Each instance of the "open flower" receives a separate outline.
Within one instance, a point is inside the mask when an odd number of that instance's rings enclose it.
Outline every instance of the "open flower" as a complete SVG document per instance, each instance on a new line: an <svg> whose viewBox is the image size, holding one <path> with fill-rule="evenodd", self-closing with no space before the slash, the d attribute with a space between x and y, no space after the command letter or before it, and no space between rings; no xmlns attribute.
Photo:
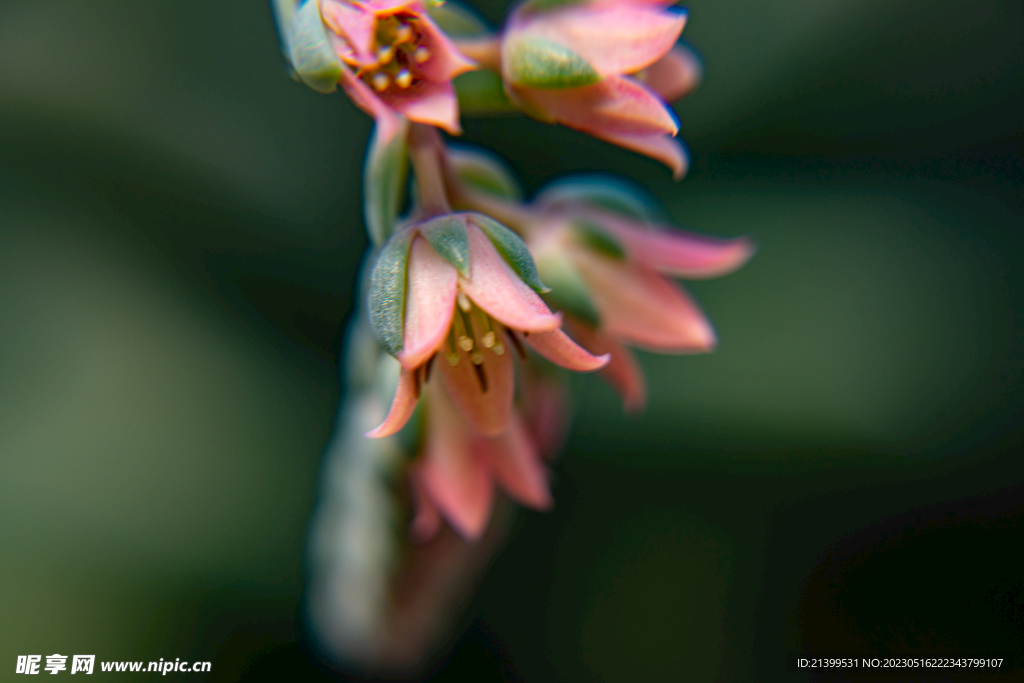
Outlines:
<svg viewBox="0 0 1024 683"><path fill-rule="evenodd" d="M540 195L534 204L539 210L526 238L541 275L552 289L547 298L567 315L567 327L579 343L593 353L610 354L611 360L601 373L622 395L627 409L639 409L645 401L644 378L628 346L664 353L710 352L717 343L715 332L701 309L673 278L701 279L721 276L740 268L754 254L749 238L719 239L657 226L636 215L632 216L591 203L589 197L556 188ZM607 201L610 192L594 193Z"/></svg>
<svg viewBox="0 0 1024 683"><path fill-rule="evenodd" d="M668 10L669 1L595 0L563 4L542 3L535 0L522 4L511 16L501 38L500 68L508 96L527 113L543 120L560 123L654 158L668 165L678 179L684 174L688 163L682 145L674 139L679 127L673 114L663 100L679 97L694 87L699 79L699 62L688 49L674 47L687 19L684 13Z"/></svg>
<svg viewBox="0 0 1024 683"><path fill-rule="evenodd" d="M436 508L466 537L477 537L483 530L491 509L492 480L497 480L514 498L527 505L544 509L550 502L536 439L530 437L513 407L514 385L513 350L525 357L523 342L551 362L576 371L593 371L608 363L608 357L594 357L559 329L561 317L549 309L535 290L544 290L524 243L510 230L481 214L449 214L403 228L385 245L371 276L370 302L371 322L379 341L400 361L401 369L394 400L384 422L366 435L378 439L398 432L411 417L424 385L436 374L442 381L430 383L422 461L416 466L414 480L429 501L419 505L422 518L415 526L422 537L433 527L431 509Z"/></svg>
<svg viewBox="0 0 1024 683"><path fill-rule="evenodd" d="M463 55L429 17L422 0L307 0L300 4L293 0L274 0L286 53L298 76L309 85L321 91L331 92L339 82L356 104L379 121L401 114L413 121L441 127L452 133L460 132L458 107L451 81L456 75L475 68L475 64Z"/></svg>

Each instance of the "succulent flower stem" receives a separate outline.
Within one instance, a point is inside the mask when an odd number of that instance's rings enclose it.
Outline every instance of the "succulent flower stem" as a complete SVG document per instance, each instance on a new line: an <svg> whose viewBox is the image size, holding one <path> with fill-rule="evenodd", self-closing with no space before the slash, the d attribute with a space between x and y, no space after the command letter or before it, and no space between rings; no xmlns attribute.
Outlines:
<svg viewBox="0 0 1024 683"><path fill-rule="evenodd" d="M446 189L444 167L444 146L436 129L429 125L414 123L410 126L409 141L409 152L415 180L419 204L418 209L421 220L440 215L451 213L451 207Z"/></svg>

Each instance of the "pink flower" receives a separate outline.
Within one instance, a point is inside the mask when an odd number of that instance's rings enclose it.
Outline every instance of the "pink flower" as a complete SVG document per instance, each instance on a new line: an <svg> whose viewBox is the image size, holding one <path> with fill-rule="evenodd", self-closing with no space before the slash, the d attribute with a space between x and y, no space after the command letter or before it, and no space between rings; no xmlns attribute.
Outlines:
<svg viewBox="0 0 1024 683"><path fill-rule="evenodd" d="M687 353L712 351L717 342L715 332L701 309L671 277L702 279L726 274L739 268L753 255L753 244L746 238L724 240L663 228L582 202L561 199L547 204L541 196L542 216L531 229L527 240L542 277L553 287L552 298L566 312L567 327L579 343L593 353L609 354L612 360L601 370L603 377L619 391L628 410L641 409L646 398L642 372L628 347L633 346L656 352Z"/></svg>
<svg viewBox="0 0 1024 683"><path fill-rule="evenodd" d="M415 525L419 537L429 537L435 508L464 536L474 539L482 533L490 513L494 480L522 504L543 509L551 504L544 469L538 453L539 440L529 434L513 407L514 385L513 348L524 356L522 342L550 361L576 371L594 371L608 362L608 357L593 357L559 329L561 318L552 312L532 287L542 287L525 246L509 229L479 214L451 214L410 226L395 235L385 246L371 277L370 318L380 342L399 359L401 369L395 397L384 423L366 435L377 439L397 433L410 419L424 385L429 386L422 457L414 469L415 492L426 497L417 505L421 515ZM428 382L436 374L441 381Z"/></svg>
<svg viewBox="0 0 1024 683"><path fill-rule="evenodd" d="M333 51L341 61L340 83L356 104L379 121L401 113L413 121L441 127L454 134L461 132L457 103L451 80L457 75L475 68L475 64L464 56L430 18L421 0L319 0L321 16Z"/></svg>
<svg viewBox="0 0 1024 683"><path fill-rule="evenodd" d="M522 4L510 18L502 37L500 65L507 93L524 111L543 120L560 123L664 162L680 179L688 164L682 145L674 139L679 127L673 113L662 100L681 96L696 86L700 72L699 60L685 48L674 46L686 22L685 14L666 10L668 3L658 0L597 0L555 5L552 9L535 1Z"/></svg>

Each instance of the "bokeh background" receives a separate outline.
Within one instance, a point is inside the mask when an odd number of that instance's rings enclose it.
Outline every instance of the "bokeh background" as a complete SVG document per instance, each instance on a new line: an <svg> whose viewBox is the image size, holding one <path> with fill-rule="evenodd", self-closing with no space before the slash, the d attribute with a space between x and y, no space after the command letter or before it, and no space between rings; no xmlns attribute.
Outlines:
<svg viewBox="0 0 1024 683"><path fill-rule="evenodd" d="M737 274L691 286L722 338L717 353L698 357L643 356L652 389L648 412L629 418L596 377L579 378L576 427L556 469L556 511L522 514L465 618L463 635L432 669L436 681L802 681L814 676L786 672L785 654L799 652L993 652L1024 659L1024 466L1021 461L1024 330L1024 10L1019 0L777 0L692 0L685 37L707 60L705 84L677 107L694 166L681 185L654 163L572 132L517 118L469 121L464 136L504 153L531 191L564 171L620 171L651 187L677 225L716 235L751 234L761 247L753 262ZM0 6L0 656L5 681L19 653L96 653L99 659L212 659L212 680L328 680L303 636L304 535L341 388L336 364L364 240L358 203L361 162L370 122L341 96L321 96L287 79L266 1L5 0ZM493 3L480 9L494 23L505 8Z"/></svg>

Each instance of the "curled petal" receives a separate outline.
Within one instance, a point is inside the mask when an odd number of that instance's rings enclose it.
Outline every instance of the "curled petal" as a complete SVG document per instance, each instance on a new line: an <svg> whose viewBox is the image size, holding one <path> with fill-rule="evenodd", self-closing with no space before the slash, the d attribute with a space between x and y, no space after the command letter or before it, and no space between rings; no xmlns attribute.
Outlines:
<svg viewBox="0 0 1024 683"><path fill-rule="evenodd" d="M577 266L591 288L593 298L601 315L602 329L611 336L654 350L677 352L706 352L715 347L716 339L713 329L703 313L684 291L672 282L654 272L639 266L594 253L579 252L576 259Z"/></svg>
<svg viewBox="0 0 1024 683"><path fill-rule="evenodd" d="M413 371L403 369L400 374L395 396L387 416L381 425L365 434L368 438L381 438L393 435L402 429L412 415L418 398L419 390L417 380Z"/></svg>
<svg viewBox="0 0 1024 683"><path fill-rule="evenodd" d="M665 101L672 102L692 92L699 84L703 75L703 66L699 57L690 49L683 45L675 45L668 53L645 69L639 78L660 95Z"/></svg>
<svg viewBox="0 0 1024 683"><path fill-rule="evenodd" d="M669 275L691 279L712 278L732 272L746 263L756 250L749 238L719 239L672 229L659 230L622 218L604 213L588 212L591 218L623 245L630 259L659 272Z"/></svg>
<svg viewBox="0 0 1024 683"><path fill-rule="evenodd" d="M474 447L474 437L471 430L448 399L443 390L439 387L431 392L428 416L429 423L422 461L422 478L426 492L455 530L468 539L478 539L486 527L493 504L493 485L488 465Z"/></svg>
<svg viewBox="0 0 1024 683"><path fill-rule="evenodd" d="M542 111L546 118L607 140L612 135L630 136L675 135L679 128L674 115L654 92L635 80L627 77L610 76L596 84L575 88L552 90L533 88L518 88L515 93L530 106Z"/></svg>
<svg viewBox="0 0 1024 683"><path fill-rule="evenodd" d="M449 395L463 417L478 431L487 435L493 435L502 431L508 423L512 410L514 382L511 354L505 348L500 356L491 349L475 346L470 353L458 347L458 362L453 366L447 358L438 357L435 361ZM482 354L482 361L479 365L472 363L471 355Z"/></svg>
<svg viewBox="0 0 1024 683"><path fill-rule="evenodd" d="M611 336L584 324L574 323L571 327L571 331L581 344L594 353L610 354L611 360L600 372L601 377L622 397L624 410L629 413L642 411L646 402L646 386L643 373L633 354L628 348L614 340Z"/></svg>
<svg viewBox="0 0 1024 683"><path fill-rule="evenodd" d="M548 332L525 334L524 339L535 351L548 360L556 364L571 370L583 372L593 371L606 366L610 359L609 355L594 356L576 343L560 330L554 330Z"/></svg>
<svg viewBox="0 0 1024 683"><path fill-rule="evenodd" d="M496 480L509 495L522 504L540 510L549 510L553 503L549 490L547 474L534 445L528 437L518 416L513 415L505 431L499 435L485 440L483 449Z"/></svg>
<svg viewBox="0 0 1024 683"><path fill-rule="evenodd" d="M687 154L681 143L675 139L666 135L601 134L593 131L594 136L619 146L645 155L663 163L671 169L675 180L681 180L685 175L688 169L689 161Z"/></svg>
<svg viewBox="0 0 1024 683"><path fill-rule="evenodd" d="M460 52L456 46L428 15L424 14L419 18L419 27L423 34L423 46L429 51L430 57L418 67L427 79L438 82L446 82L461 74L476 68L476 64Z"/></svg>
<svg viewBox="0 0 1024 683"><path fill-rule="evenodd" d="M612 76L638 71L656 62L675 44L686 22L685 14L665 11L655 6L635 3L606 2L578 4L539 13L529 13L512 22L512 32L540 38L563 45L582 57L602 76Z"/></svg>
<svg viewBox="0 0 1024 683"><path fill-rule="evenodd" d="M456 270L436 252L422 236L416 236L412 242L409 259L407 293L402 350L397 355L404 368L413 369L425 363L442 345L452 322L456 297L457 281Z"/></svg>
<svg viewBox="0 0 1024 683"><path fill-rule="evenodd" d="M558 328L561 318L551 312L540 297L507 264L487 237L471 222L468 226L468 237L470 249L470 272L468 277L459 276L459 285L469 298L496 320L513 329L532 332L543 332Z"/></svg>
<svg viewBox="0 0 1024 683"><path fill-rule="evenodd" d="M454 89L450 82L437 82L423 79L406 90L391 88L384 92L381 100L386 106L416 122L440 127L454 135L461 134L457 100Z"/></svg>

